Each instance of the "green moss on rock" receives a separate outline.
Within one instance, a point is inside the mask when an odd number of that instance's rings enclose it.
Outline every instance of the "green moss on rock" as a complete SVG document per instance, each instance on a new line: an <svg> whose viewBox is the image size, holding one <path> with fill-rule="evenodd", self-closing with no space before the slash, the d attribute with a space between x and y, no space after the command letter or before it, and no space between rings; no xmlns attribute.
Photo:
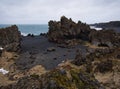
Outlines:
<svg viewBox="0 0 120 89"><path fill-rule="evenodd" d="M40 75L42 76L36 75L35 74L27 77L21 78L17 83L12 86L11 85L11 89L105 89L103 88L102 88L99 82L95 79L93 75L83 71L81 71L78 69L71 67L71 69L67 70L69 69L65 69L63 66L62 70L60 67L60 69L56 69L46 73L47 74ZM68 76L68 72L71 77L70 79ZM5 89L4 87L3 89Z"/></svg>

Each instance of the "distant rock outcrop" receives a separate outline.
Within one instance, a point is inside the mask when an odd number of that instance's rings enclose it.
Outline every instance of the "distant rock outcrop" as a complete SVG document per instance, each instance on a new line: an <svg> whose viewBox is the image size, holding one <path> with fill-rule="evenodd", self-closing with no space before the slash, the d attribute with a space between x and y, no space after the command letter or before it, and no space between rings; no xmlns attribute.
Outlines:
<svg viewBox="0 0 120 89"><path fill-rule="evenodd" d="M120 21L109 21L111 22L101 23L92 24L93 26L105 28L108 27L120 27Z"/></svg>
<svg viewBox="0 0 120 89"><path fill-rule="evenodd" d="M102 23L91 24L91 26L94 26L100 28L108 29L112 29L117 32L120 33L120 21L112 21L108 22L104 22Z"/></svg>
<svg viewBox="0 0 120 89"><path fill-rule="evenodd" d="M77 22L79 23L75 23L74 20L73 22L71 18L69 19L64 16L62 16L60 21L56 22L57 21L49 21L49 29L48 36L49 40L55 42L59 43L63 43L69 40L74 39L89 40L89 36L88 36L91 31L90 27L88 27L90 26L86 24L79 21Z"/></svg>
<svg viewBox="0 0 120 89"><path fill-rule="evenodd" d="M18 32L18 27L15 25L13 25L13 26L5 28L1 28L0 31L0 45L3 49L4 50L14 52L16 52L20 50L20 40L21 36L19 30Z"/></svg>

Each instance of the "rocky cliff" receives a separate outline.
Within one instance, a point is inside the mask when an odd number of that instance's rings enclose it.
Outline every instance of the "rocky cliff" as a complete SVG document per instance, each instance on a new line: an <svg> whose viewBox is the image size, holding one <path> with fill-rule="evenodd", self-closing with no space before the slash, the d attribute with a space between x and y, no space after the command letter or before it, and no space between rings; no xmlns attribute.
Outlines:
<svg viewBox="0 0 120 89"><path fill-rule="evenodd" d="M91 31L90 27L88 27L90 26L86 24L79 21L77 22L79 23L75 23L74 20L73 22L71 18L69 19L64 16L62 16L60 21L56 22L57 21L49 21L49 29L48 36L49 40L54 42L61 43L68 41L66 40L78 39L85 40L89 40L89 37L88 36Z"/></svg>
<svg viewBox="0 0 120 89"><path fill-rule="evenodd" d="M94 45L99 46L114 47L118 47L120 44L120 37L119 33L117 33L114 31L110 29L108 30L103 29L103 30L98 31L94 29L90 29L90 26L86 24L79 21L77 22L79 23L76 23L70 19L69 19L64 16L62 16L60 21L56 22L58 21L49 21L49 25L48 38L50 41L58 43L63 43L61 44L65 43L66 45L80 43L80 41L87 41L93 44Z"/></svg>
<svg viewBox="0 0 120 89"><path fill-rule="evenodd" d="M1 28L0 31L0 45L3 49L7 51L11 51L15 52L20 50L20 40L21 36L19 30L18 32L18 27L15 25L13 25L13 26L5 28Z"/></svg>

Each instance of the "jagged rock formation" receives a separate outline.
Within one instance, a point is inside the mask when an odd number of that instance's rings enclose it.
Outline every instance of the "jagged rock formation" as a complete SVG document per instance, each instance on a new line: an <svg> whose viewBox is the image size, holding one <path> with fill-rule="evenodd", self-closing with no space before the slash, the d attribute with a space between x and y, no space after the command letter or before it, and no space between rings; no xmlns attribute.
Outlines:
<svg viewBox="0 0 120 89"><path fill-rule="evenodd" d="M119 73L120 67L120 59L119 61L120 57L119 59L120 48L114 48L116 49L112 48L113 49L107 48L106 47L104 48L88 49L87 48L88 52L87 50L86 55L84 55L79 51L76 56L75 60L74 60L71 62L78 66L83 67L86 69L86 72L91 73L93 73L99 82L101 82L106 88L104 89L110 89L114 88L115 89L119 89L120 85L119 86L120 81L119 74L120 76L120 71Z"/></svg>
<svg viewBox="0 0 120 89"><path fill-rule="evenodd" d="M38 75L33 74L33 75L21 78L16 84L7 86L5 87L1 87L1 89L34 89L32 88L37 89L103 89L105 88L101 86L99 82L95 79L93 75L86 72L80 69L73 67L70 65L64 65L64 66L53 70L47 73L40 76Z"/></svg>
<svg viewBox="0 0 120 89"><path fill-rule="evenodd" d="M120 35L112 30L108 29L110 30L103 30L105 29L98 31L94 29L90 29L89 25L83 23L79 21L77 22L79 23L76 23L70 19L69 19L64 16L62 16L60 21L56 22L57 21L51 21L49 22L49 26L48 39L53 42L60 43L65 43L67 45L71 45L71 44L73 45L78 43L82 43L82 41L86 41L90 42L94 45L99 46L116 47L117 45L117 48L120 44Z"/></svg>
<svg viewBox="0 0 120 89"><path fill-rule="evenodd" d="M112 30L103 30L97 31L96 30L92 31L89 35L89 39L92 44L98 46L103 46L106 47L104 46L108 47L112 47L110 48L115 47L116 47L120 46L120 35Z"/></svg>
<svg viewBox="0 0 120 89"><path fill-rule="evenodd" d="M64 16L62 16L60 21L56 22L57 21L49 21L49 29L48 36L49 40L55 42L59 43L63 43L69 40L75 39L88 40L89 40L89 37L88 36L91 31L90 27L88 27L90 26L86 24L79 21L77 22L79 23L75 23L74 20L73 22L71 18L69 19Z"/></svg>
<svg viewBox="0 0 120 89"><path fill-rule="evenodd" d="M4 50L9 51L15 51L15 52L20 50L20 35L21 37L19 30L18 32L18 27L15 25L13 25L13 26L5 28L1 28L0 31L0 46L4 48Z"/></svg>
<svg viewBox="0 0 120 89"><path fill-rule="evenodd" d="M91 62L95 60L95 58L102 58L102 57L105 57L106 55L111 55L112 57L116 58L119 53L119 48L116 53L116 49L113 48L108 48L106 47L106 48L96 48L96 49L88 48L86 49L86 53L83 55L82 52L79 50L76 52L77 54L76 54L75 60L72 61L72 63L74 63L75 65L78 65L78 66ZM112 54L112 55L111 55Z"/></svg>

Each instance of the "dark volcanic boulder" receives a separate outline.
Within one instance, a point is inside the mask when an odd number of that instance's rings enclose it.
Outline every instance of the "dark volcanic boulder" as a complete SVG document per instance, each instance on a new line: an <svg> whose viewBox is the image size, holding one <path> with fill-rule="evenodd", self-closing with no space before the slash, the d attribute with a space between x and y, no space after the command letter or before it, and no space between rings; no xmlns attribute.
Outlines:
<svg viewBox="0 0 120 89"><path fill-rule="evenodd" d="M9 51L19 51L20 49L20 38L21 36L19 30L18 32L18 27L15 25L13 25L13 26L5 28L1 28L0 31L0 46L4 48L4 50Z"/></svg>
<svg viewBox="0 0 120 89"><path fill-rule="evenodd" d="M62 16L60 21L56 22L57 21L50 21L49 24L49 29L48 36L49 40L55 42L59 43L63 43L67 40L75 39L88 40L89 40L89 37L88 36L91 31L90 27L88 27L90 26L86 24L79 21L78 23L73 22L72 19L69 19L64 16Z"/></svg>
<svg viewBox="0 0 120 89"><path fill-rule="evenodd" d="M120 35L115 32L112 30L102 30L98 31L94 30L95 31L91 31L91 33L89 35L89 39L92 44L97 46L101 46L110 47L119 46L120 44Z"/></svg>

